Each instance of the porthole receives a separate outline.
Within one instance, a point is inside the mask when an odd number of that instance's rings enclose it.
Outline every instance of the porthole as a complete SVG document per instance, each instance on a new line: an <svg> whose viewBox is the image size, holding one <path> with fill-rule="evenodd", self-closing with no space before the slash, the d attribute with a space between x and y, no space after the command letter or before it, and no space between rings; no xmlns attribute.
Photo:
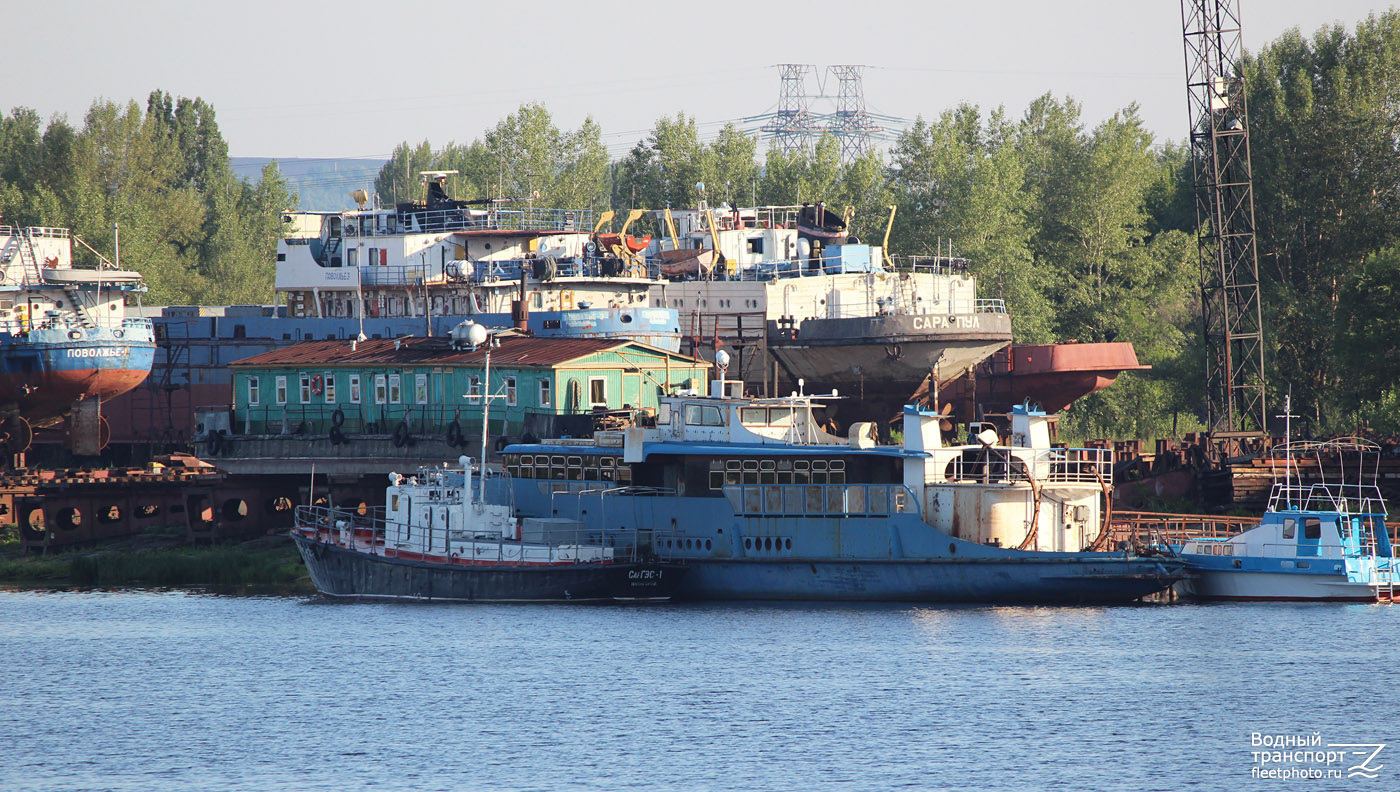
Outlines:
<svg viewBox="0 0 1400 792"><path fill-rule="evenodd" d="M792 541L790 537L785 540L785 549L791 550L792 546Z"/></svg>
<svg viewBox="0 0 1400 792"><path fill-rule="evenodd" d="M705 539L705 550L712 550L712 543L710 539Z"/></svg>
<svg viewBox="0 0 1400 792"><path fill-rule="evenodd" d="M950 542L949 546L949 550L950 554L956 554L957 551L956 544Z"/></svg>
<svg viewBox="0 0 1400 792"><path fill-rule="evenodd" d="M751 543L751 539L746 537L744 543L745 549L751 549L752 544Z"/></svg>

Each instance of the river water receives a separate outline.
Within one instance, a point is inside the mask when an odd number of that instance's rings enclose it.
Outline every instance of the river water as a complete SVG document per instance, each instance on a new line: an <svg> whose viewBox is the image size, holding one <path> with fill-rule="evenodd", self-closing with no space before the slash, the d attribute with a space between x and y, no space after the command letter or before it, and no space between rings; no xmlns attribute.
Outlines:
<svg viewBox="0 0 1400 792"><path fill-rule="evenodd" d="M1078 608L771 605L514 606L336 603L313 597L256 597L156 591L68 592L0 591L0 650L5 676L0 697L0 790L690 790L1097 789L1136 790L1400 789L1400 700L1395 665L1400 607L1376 605L1169 605ZM1344 767L1340 764L1274 762L1257 743L1276 735L1316 737L1323 743L1388 744L1370 765L1383 764L1379 779L1267 780L1252 775L1267 770Z"/></svg>

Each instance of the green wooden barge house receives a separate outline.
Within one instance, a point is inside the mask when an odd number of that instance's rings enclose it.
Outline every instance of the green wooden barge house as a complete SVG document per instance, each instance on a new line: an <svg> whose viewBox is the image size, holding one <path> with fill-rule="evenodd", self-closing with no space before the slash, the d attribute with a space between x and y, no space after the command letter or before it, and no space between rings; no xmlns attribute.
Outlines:
<svg viewBox="0 0 1400 792"><path fill-rule="evenodd" d="M460 439L480 434L483 391L499 397L490 401L490 433L494 439L584 433L611 411L656 409L661 395L685 388L704 390L710 377L710 364L641 343L615 339L537 338L508 332L497 335L498 345L491 349L489 382L485 381L486 346L470 349L445 338L374 339L365 341L331 340L300 343L232 363L235 383L231 435L326 435L333 441L355 434L391 436L399 446L415 437L440 435L453 445L465 445Z"/></svg>

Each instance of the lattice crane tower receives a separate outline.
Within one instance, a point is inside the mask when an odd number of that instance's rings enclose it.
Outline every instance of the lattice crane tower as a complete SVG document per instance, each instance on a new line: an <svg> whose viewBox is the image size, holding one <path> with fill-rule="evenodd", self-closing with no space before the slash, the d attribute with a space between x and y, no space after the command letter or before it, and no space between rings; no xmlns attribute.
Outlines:
<svg viewBox="0 0 1400 792"><path fill-rule="evenodd" d="M1213 437L1234 443L1243 438L1263 436L1266 428L1263 327L1261 313L1245 84L1238 64L1243 49L1237 0L1181 0L1201 277L1202 327L1206 350L1207 421Z"/></svg>

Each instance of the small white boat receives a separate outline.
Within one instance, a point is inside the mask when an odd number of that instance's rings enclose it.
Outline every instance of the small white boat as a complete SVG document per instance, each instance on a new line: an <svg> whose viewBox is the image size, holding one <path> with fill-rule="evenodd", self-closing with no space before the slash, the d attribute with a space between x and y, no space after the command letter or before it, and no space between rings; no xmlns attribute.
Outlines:
<svg viewBox="0 0 1400 792"><path fill-rule="evenodd" d="M1175 548L1187 565L1188 577L1177 585L1181 596L1202 599L1332 601L1393 601L1398 570L1385 521L1387 510L1375 481L1380 448L1365 440L1350 439L1324 442L1290 443L1279 449L1283 459L1273 458L1285 471L1284 481L1274 483L1268 505L1259 525L1230 537L1194 537ZM1297 480L1295 459L1302 456L1315 458L1323 482L1305 484Z"/></svg>

